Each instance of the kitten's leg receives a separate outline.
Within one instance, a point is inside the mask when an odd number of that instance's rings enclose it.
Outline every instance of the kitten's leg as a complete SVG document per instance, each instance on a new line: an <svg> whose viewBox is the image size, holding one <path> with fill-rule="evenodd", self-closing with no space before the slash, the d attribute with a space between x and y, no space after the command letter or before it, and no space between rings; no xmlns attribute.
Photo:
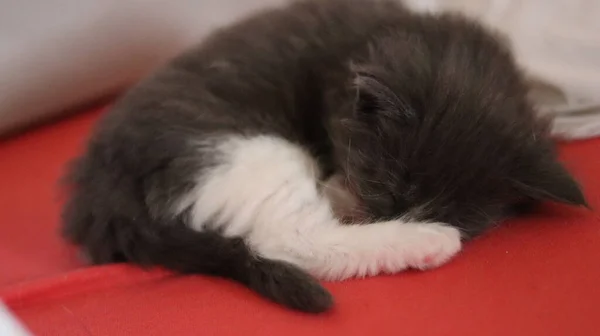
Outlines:
<svg viewBox="0 0 600 336"><path fill-rule="evenodd" d="M382 273L392 274L410 268L425 270L440 266L454 256L461 248L460 232L455 228L433 223L413 223L400 220L359 225L346 225L314 215L308 212L297 212L290 222L296 228L290 227L285 233L280 229L270 232L262 232L252 237L251 244L259 254L267 258L284 260L295 264L321 279L334 280L342 280L348 278L370 276ZM302 225L308 223L314 225Z"/></svg>
<svg viewBox="0 0 600 336"><path fill-rule="evenodd" d="M433 223L414 223L400 220L362 225L343 225L335 218L327 198L317 188L318 170L313 159L299 147L279 138L262 136L251 138L235 138L222 141L218 156L223 161L204 174L195 191L183 199L178 208L191 207L191 225L199 231L208 228L221 230L225 236L242 236L254 252L265 258L288 261L323 279L338 280L356 276L360 277L382 273L394 273L411 267L422 269L436 267L447 261L461 249L460 232L455 228Z"/></svg>

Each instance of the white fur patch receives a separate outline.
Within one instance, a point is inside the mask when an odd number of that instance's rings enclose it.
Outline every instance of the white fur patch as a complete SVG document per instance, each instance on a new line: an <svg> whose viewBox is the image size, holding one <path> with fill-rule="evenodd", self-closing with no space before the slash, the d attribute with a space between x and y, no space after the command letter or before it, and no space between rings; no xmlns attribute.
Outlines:
<svg viewBox="0 0 600 336"><path fill-rule="evenodd" d="M242 236L255 253L266 258L288 261L323 279L334 280L375 275L381 273L394 273L409 268L427 269L441 265L457 253L462 248L458 229L434 223L416 223L399 220L361 225L343 225L335 216L329 200L318 188L319 170L315 160L300 147L278 137L260 136L251 138L235 137L222 140L218 148L222 163L203 174L195 190L181 198L178 211L191 205L190 226L199 231L209 228L221 230L225 236Z"/></svg>

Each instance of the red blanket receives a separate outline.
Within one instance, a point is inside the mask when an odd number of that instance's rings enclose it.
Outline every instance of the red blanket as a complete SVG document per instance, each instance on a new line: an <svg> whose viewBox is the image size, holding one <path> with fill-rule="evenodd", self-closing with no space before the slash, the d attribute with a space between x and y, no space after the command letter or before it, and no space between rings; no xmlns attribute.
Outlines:
<svg viewBox="0 0 600 336"><path fill-rule="evenodd" d="M537 214L514 221L468 244L454 261L436 270L425 272L408 272L397 275L327 284L337 300L336 308L330 313L316 317L285 310L262 299L243 287L225 280L198 276L181 277L159 270L144 271L125 265L86 267L77 260L75 249L66 245L58 235L60 200L57 182L66 161L78 152L100 110L95 110L0 143L0 296L24 323L37 335L293 335L545 335L597 335L600 316L600 212L546 204ZM561 145L562 158L582 183L591 206L600 208L600 140Z"/></svg>

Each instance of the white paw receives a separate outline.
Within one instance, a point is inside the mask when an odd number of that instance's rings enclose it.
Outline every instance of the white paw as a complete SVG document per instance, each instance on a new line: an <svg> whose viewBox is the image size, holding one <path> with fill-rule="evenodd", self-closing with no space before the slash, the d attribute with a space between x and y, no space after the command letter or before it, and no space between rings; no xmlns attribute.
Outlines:
<svg viewBox="0 0 600 336"><path fill-rule="evenodd" d="M447 262L461 250L461 240L460 231L453 227L437 224L423 224L417 226L413 242L406 251L406 262L409 267L423 270L435 268Z"/></svg>

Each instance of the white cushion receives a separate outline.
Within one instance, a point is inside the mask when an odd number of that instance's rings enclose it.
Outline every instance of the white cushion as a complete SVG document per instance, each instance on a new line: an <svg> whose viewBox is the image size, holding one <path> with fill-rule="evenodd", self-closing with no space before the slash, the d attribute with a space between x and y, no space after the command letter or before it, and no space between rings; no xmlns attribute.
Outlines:
<svg viewBox="0 0 600 336"><path fill-rule="evenodd" d="M283 0L27 0L0 0L0 135L36 121L61 113L77 104L86 102L114 92L138 79L152 69L199 40L215 27L228 23L257 8L284 2Z"/></svg>

